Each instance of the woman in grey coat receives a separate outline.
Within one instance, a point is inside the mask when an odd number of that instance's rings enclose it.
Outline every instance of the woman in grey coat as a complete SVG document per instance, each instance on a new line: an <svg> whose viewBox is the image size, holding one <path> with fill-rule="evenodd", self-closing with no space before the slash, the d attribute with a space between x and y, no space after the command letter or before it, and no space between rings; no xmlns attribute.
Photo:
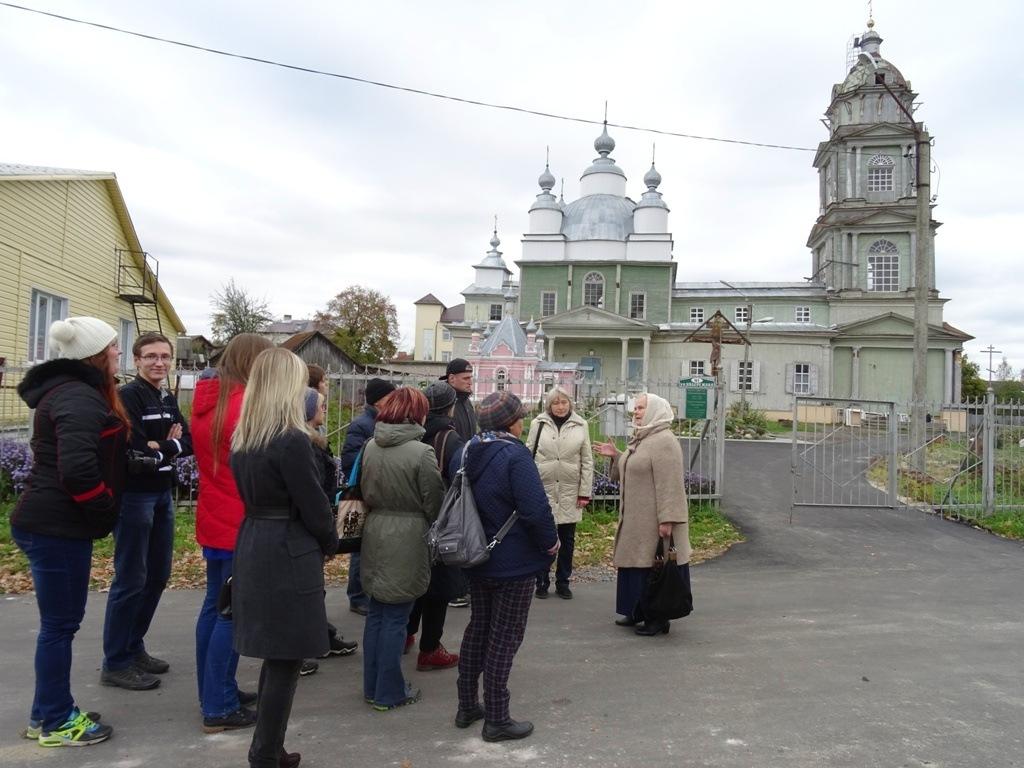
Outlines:
<svg viewBox="0 0 1024 768"><path fill-rule="evenodd" d="M437 516L443 496L443 483L432 448L421 442L428 405L427 398L417 389L402 386L379 403L374 438L367 442L362 456L360 488L367 511L362 540L361 561L363 589L370 598L364 632L364 697L378 712L418 701L421 692L405 683L400 664L410 612L416 599L426 592L431 576L430 562L425 539L429 525Z"/></svg>
<svg viewBox="0 0 1024 768"><path fill-rule="evenodd" d="M323 595L324 585L323 562L337 551L337 537L330 506L317 473L310 433L305 420L303 402L308 373L305 364L294 354L280 347L261 352L252 367L239 421L232 438L231 468L246 510L235 547L232 584L234 647L239 654L264 659L259 682L259 703L255 730L248 755L251 768L277 768L282 755L285 733L302 659L324 654L328 649L328 630Z"/></svg>

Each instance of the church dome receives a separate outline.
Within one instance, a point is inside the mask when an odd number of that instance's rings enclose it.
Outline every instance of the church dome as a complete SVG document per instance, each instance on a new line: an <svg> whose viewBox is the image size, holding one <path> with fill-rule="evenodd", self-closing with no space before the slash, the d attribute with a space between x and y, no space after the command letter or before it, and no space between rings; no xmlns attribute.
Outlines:
<svg viewBox="0 0 1024 768"><path fill-rule="evenodd" d="M633 218L634 204L626 198L608 194L591 194L565 205L562 232L569 241L598 240L610 240L625 241L628 235L633 234Z"/></svg>
<svg viewBox="0 0 1024 768"><path fill-rule="evenodd" d="M857 63L852 67L847 77L839 88L839 93L849 93L863 86L872 86L876 84L876 75L884 75L886 85L894 86L908 88L908 83L902 74L894 65L883 58L880 53L880 45L884 40L874 28L874 22L869 20L868 29L860 38L857 45L862 52L858 57Z"/></svg>

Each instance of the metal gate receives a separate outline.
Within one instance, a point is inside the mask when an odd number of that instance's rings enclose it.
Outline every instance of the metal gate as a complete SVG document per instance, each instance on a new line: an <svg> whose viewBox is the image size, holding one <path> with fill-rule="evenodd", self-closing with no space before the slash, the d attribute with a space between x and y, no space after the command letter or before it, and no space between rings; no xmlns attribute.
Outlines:
<svg viewBox="0 0 1024 768"><path fill-rule="evenodd" d="M898 503L896 488L896 473L900 416L893 402L807 397L796 397L793 406L792 459L793 507L896 507Z"/></svg>

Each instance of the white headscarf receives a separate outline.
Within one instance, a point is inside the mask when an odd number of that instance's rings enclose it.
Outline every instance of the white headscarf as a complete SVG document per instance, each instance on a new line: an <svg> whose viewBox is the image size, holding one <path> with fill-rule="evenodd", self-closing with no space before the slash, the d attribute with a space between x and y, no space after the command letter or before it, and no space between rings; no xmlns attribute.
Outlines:
<svg viewBox="0 0 1024 768"><path fill-rule="evenodd" d="M634 427L633 434L629 442L631 447L657 427L671 424L674 419L674 413L669 402L663 398L652 393L641 393L636 397L646 397L647 403L646 409L640 425Z"/></svg>

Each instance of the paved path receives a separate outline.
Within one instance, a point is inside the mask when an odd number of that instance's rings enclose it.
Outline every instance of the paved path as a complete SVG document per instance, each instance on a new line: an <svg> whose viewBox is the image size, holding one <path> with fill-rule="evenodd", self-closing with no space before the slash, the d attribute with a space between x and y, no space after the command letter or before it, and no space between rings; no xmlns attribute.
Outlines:
<svg viewBox="0 0 1024 768"><path fill-rule="evenodd" d="M614 586L610 583L580 584L571 603L554 598L534 603L528 632L511 679L513 716L533 719L538 731L523 743L484 744L477 729L458 731L451 723L455 708L454 671L417 673L406 656L409 678L425 692L421 704L388 713L373 713L361 702L361 655L323 662L320 673L300 682L287 746L304 752L303 766L567 766L880 767L1024 766L1024 547L975 530L912 511L799 511L789 525L789 448L784 444L730 444L726 507L749 539L722 558L693 569L696 613L659 638L639 638L611 624ZM35 607L30 596L0 600L0 765L165 768L244 766L249 733L201 734L191 666L193 622L201 595L181 590L166 595L152 633L151 651L170 660L173 668L158 691L134 693L98 686L99 634L105 595L93 594L76 647L74 690L81 703L101 711L117 730L112 742L84 750L44 750L14 737L29 704ZM330 591L331 616L347 635L359 637L362 619L342 609L343 591ZM446 639L456 649L467 613L453 608ZM255 686L257 663L244 660L238 674L247 689Z"/></svg>

